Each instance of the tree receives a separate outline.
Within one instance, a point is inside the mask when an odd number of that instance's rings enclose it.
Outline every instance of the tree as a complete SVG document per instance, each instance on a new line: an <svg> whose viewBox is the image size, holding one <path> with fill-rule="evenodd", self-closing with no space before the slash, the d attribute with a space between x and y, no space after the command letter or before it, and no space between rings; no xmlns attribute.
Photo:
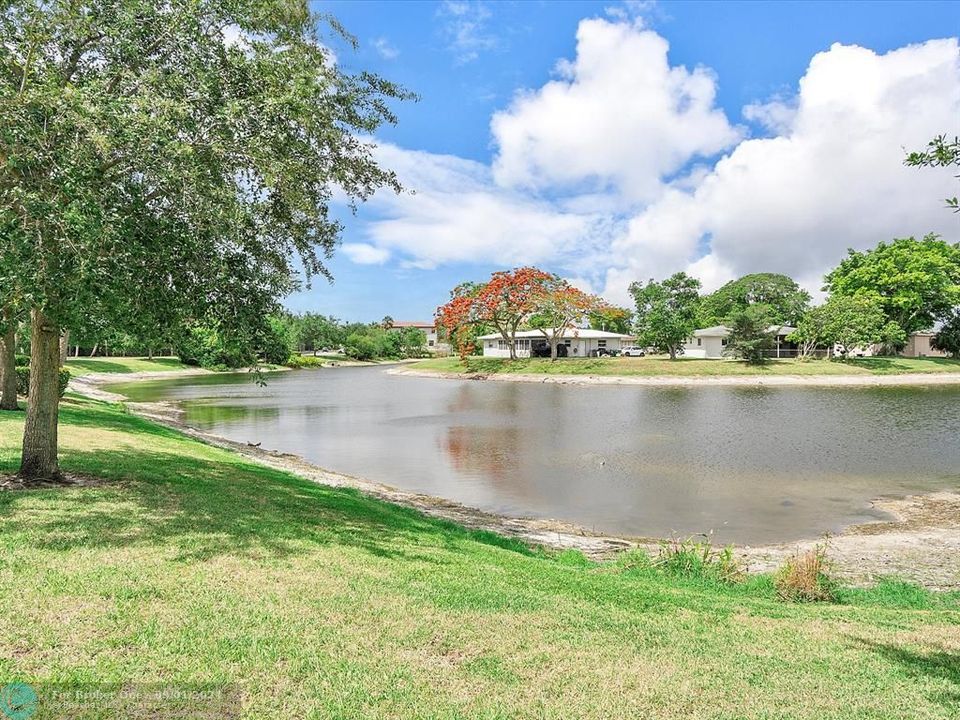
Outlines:
<svg viewBox="0 0 960 720"><path fill-rule="evenodd" d="M557 360L557 348L566 331L574 326L590 313L598 310L605 304L599 297L584 292L557 276L543 283L536 299L534 312L529 321L530 326L540 330L549 343L551 360Z"/></svg>
<svg viewBox="0 0 960 720"><path fill-rule="evenodd" d="M451 291L451 300L437 309L436 316L437 322L456 343L460 330L467 325L480 324L491 326L499 333L509 348L510 359L516 359L515 332L537 311L537 303L547 283L554 280L555 276L533 267L523 267L508 271L494 272L486 283L462 283ZM457 346L463 358L467 347Z"/></svg>
<svg viewBox="0 0 960 720"><path fill-rule="evenodd" d="M776 334L770 330L775 312L768 306L761 304L754 304L738 310L729 318L730 331L725 352L750 364L759 364L765 361L775 342Z"/></svg>
<svg viewBox="0 0 960 720"><path fill-rule="evenodd" d="M678 352L682 352L682 345L696 327L700 282L682 271L659 283L651 279L646 285L636 282L631 284L629 290L636 303L635 326L640 344L654 348L659 352L668 352L672 360L676 359Z"/></svg>
<svg viewBox="0 0 960 720"><path fill-rule="evenodd" d="M863 295L877 299L887 321L894 322L901 327L906 335L933 327L937 320L946 316L960 304L960 244L950 244L931 234L918 241L913 238L896 239L888 244L881 241L875 249L864 252L849 250L847 258L836 268L826 275L824 289L833 295L850 297Z"/></svg>
<svg viewBox="0 0 960 720"><path fill-rule="evenodd" d="M335 190L358 203L382 186L400 190L395 176L375 163L367 138L384 122L395 122L387 101L411 96L400 88L371 74L347 75L320 42L317 20L302 0L252 0L155 3L148 0L67 2L63 0L10 0L0 11L0 210L0 227L13 227L0 259L0 288L15 278L31 315L31 379L20 472L25 479L57 478L58 340L62 329L78 325L91 307L117 326L146 308L161 309L165 318L215 322L235 333L275 309L278 299L315 275L330 276L324 263L335 248L342 226L327 213Z"/></svg>
<svg viewBox="0 0 960 720"><path fill-rule="evenodd" d="M610 305L604 305L588 314L591 329L618 333L623 334L629 334L631 330L632 316L632 312L628 309Z"/></svg>
<svg viewBox="0 0 960 720"><path fill-rule="evenodd" d="M798 353L800 357L809 358L817 348L830 347L833 343L828 335L828 328L829 312L825 310L825 306L821 305L807 310L796 326L795 330L787 336L787 340L798 344Z"/></svg>
<svg viewBox="0 0 960 720"><path fill-rule="evenodd" d="M929 142L926 151L911 152L904 161L904 165L916 167L953 167L960 166L960 137L955 136L951 142L945 135L940 135ZM946 207L951 209L955 212L960 212L960 201L957 196L945 199ZM955 176L960 180L960 175Z"/></svg>
<svg viewBox="0 0 960 720"><path fill-rule="evenodd" d="M16 339L17 321L11 306L7 306L0 316L0 410L18 410L17 399L16 357Z"/></svg>
<svg viewBox="0 0 960 720"><path fill-rule="evenodd" d="M931 341L931 347L935 349L948 353L955 358L960 358L960 311L955 311L946 321Z"/></svg>
<svg viewBox="0 0 960 720"><path fill-rule="evenodd" d="M748 274L736 280L729 282L713 293L706 296L701 300L699 320L702 327L725 324L734 316L754 305L766 305L772 323L787 325L794 325L802 316L811 299L809 293L799 287L795 281L786 275L769 273Z"/></svg>
<svg viewBox="0 0 960 720"><path fill-rule="evenodd" d="M880 299L866 295L850 296L839 295L830 297L818 310L820 327L823 342L838 346L843 357L856 348L868 348L877 344L901 345L905 342L906 336L902 328L896 323L887 319Z"/></svg>

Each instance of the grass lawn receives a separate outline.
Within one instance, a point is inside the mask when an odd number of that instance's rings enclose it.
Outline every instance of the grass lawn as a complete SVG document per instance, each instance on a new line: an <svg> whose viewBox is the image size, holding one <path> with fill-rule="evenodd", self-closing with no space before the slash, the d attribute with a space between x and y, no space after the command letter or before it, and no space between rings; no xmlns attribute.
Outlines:
<svg viewBox="0 0 960 720"><path fill-rule="evenodd" d="M67 367L74 376L78 376L95 373L113 373L126 374L140 372L179 370L189 368L176 357L156 357L152 359L141 357L81 357L77 358L68 358Z"/></svg>
<svg viewBox="0 0 960 720"><path fill-rule="evenodd" d="M185 687L220 686L241 696L243 718L862 718L955 718L960 697L960 596L932 594L892 582L868 591L843 591L837 604L786 604L776 600L769 577L730 587L702 578L681 578L636 562L594 565L575 553L544 553L489 534L473 532L347 490L327 488L258 465L124 413L119 407L83 400L66 400L62 407L62 463L66 470L105 478L104 486L0 492L0 680L31 682L40 696L39 718L66 716L43 702L54 688L78 689L101 683L139 688L165 682ZM22 413L0 413L0 473L16 468ZM71 717L170 717L169 709L105 711L102 700L85 703Z"/></svg>
<svg viewBox="0 0 960 720"><path fill-rule="evenodd" d="M791 359L772 360L762 366L751 366L741 361L690 359L670 360L664 357L566 358L555 361L539 358L523 358L512 361L500 358L469 357L463 364L458 358L451 357L424 360L415 364L414 368L447 372L597 375L626 376L701 376L757 375L886 375L890 374L960 372L960 360L937 358L910 358L898 357L868 358L845 361L813 360L803 361Z"/></svg>

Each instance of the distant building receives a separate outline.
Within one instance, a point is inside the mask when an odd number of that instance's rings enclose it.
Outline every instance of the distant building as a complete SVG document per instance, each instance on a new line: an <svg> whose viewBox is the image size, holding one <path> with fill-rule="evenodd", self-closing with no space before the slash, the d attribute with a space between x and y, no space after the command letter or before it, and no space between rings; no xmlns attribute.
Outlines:
<svg viewBox="0 0 960 720"><path fill-rule="evenodd" d="M683 357L705 359L723 359L731 329L725 326L720 325L696 330L692 336L688 338L683 347ZM786 337L796 329L790 326L769 326L768 332L776 334L775 347L770 353L770 357L794 357L798 354L796 345L787 341Z"/></svg>
<svg viewBox="0 0 960 720"><path fill-rule="evenodd" d="M901 352L902 355L908 357L948 357L948 353L931 348L931 342L937 333L931 330L925 331L914 332L909 335L906 346Z"/></svg>
<svg viewBox="0 0 960 720"><path fill-rule="evenodd" d="M439 342L436 329L435 323L431 322L411 321L394 321L389 329L395 329L414 328L422 330L426 335L428 349L433 351L447 348L445 344Z"/></svg>
<svg viewBox="0 0 960 720"><path fill-rule="evenodd" d="M598 350L617 351L634 340L632 336L591 329L570 328L563 331L558 342L566 347L566 357L589 357L596 354ZM541 330L517 331L513 337L517 357L531 357L533 349L540 345L549 345L548 338ZM479 336L477 340L482 343L483 355L487 357L510 357L510 344L498 333ZM544 331L549 334L550 330Z"/></svg>

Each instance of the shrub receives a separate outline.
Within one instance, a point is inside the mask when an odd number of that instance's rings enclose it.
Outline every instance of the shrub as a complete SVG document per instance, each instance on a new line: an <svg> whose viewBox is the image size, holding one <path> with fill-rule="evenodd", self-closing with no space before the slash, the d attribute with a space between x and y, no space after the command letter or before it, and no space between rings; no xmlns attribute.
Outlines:
<svg viewBox="0 0 960 720"><path fill-rule="evenodd" d="M828 575L829 563L827 559L827 547L824 543L804 552L798 552L788 559L775 575L774 584L778 597L783 600L793 602L818 602L834 600L834 584Z"/></svg>
<svg viewBox="0 0 960 720"><path fill-rule="evenodd" d="M278 365L287 362L294 347L291 331L283 321L279 318L271 316L267 318L264 326L257 335L255 342L257 355L262 358L264 362Z"/></svg>
<svg viewBox="0 0 960 720"><path fill-rule="evenodd" d="M243 343L229 339L216 329L198 324L189 327L179 340L176 348L178 356L184 364L210 368L238 368L255 364L255 358L249 347L244 347Z"/></svg>
<svg viewBox="0 0 960 720"><path fill-rule="evenodd" d="M15 357L15 367L28 367L30 363L30 358L28 355L16 354Z"/></svg>
<svg viewBox="0 0 960 720"><path fill-rule="evenodd" d="M702 541L696 541L691 538L684 540L675 539L662 543L657 556L651 566L679 576L705 578L729 584L737 583L743 578L743 571L730 546L719 549L714 548L708 536Z"/></svg>
<svg viewBox="0 0 960 720"><path fill-rule="evenodd" d="M25 366L20 366L16 368L17 382L17 393L22 396L26 397L29 391L30 375L30 368ZM58 392L60 397L63 397L70 379L70 371L65 369L60 369L59 372Z"/></svg>
<svg viewBox="0 0 960 720"><path fill-rule="evenodd" d="M297 354L292 354L287 360L285 365L291 368L297 369L302 368L315 368L322 367L327 361L322 358L311 356L305 356Z"/></svg>
<svg viewBox="0 0 960 720"><path fill-rule="evenodd" d="M356 360L370 360L379 354L377 344L373 338L359 333L353 333L347 338L344 349L347 356Z"/></svg>

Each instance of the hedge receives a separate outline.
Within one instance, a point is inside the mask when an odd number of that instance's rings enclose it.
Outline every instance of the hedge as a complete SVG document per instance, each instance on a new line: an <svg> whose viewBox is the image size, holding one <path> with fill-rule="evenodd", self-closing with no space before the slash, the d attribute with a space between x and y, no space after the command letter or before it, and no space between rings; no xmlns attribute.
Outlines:
<svg viewBox="0 0 960 720"><path fill-rule="evenodd" d="M27 355L15 354L15 367L28 367L30 363L30 357Z"/></svg>
<svg viewBox="0 0 960 720"><path fill-rule="evenodd" d="M20 366L16 368L17 380L17 393L22 396L28 396L30 377L30 367ZM70 371L65 369L59 369L59 396L63 397L70 379Z"/></svg>

